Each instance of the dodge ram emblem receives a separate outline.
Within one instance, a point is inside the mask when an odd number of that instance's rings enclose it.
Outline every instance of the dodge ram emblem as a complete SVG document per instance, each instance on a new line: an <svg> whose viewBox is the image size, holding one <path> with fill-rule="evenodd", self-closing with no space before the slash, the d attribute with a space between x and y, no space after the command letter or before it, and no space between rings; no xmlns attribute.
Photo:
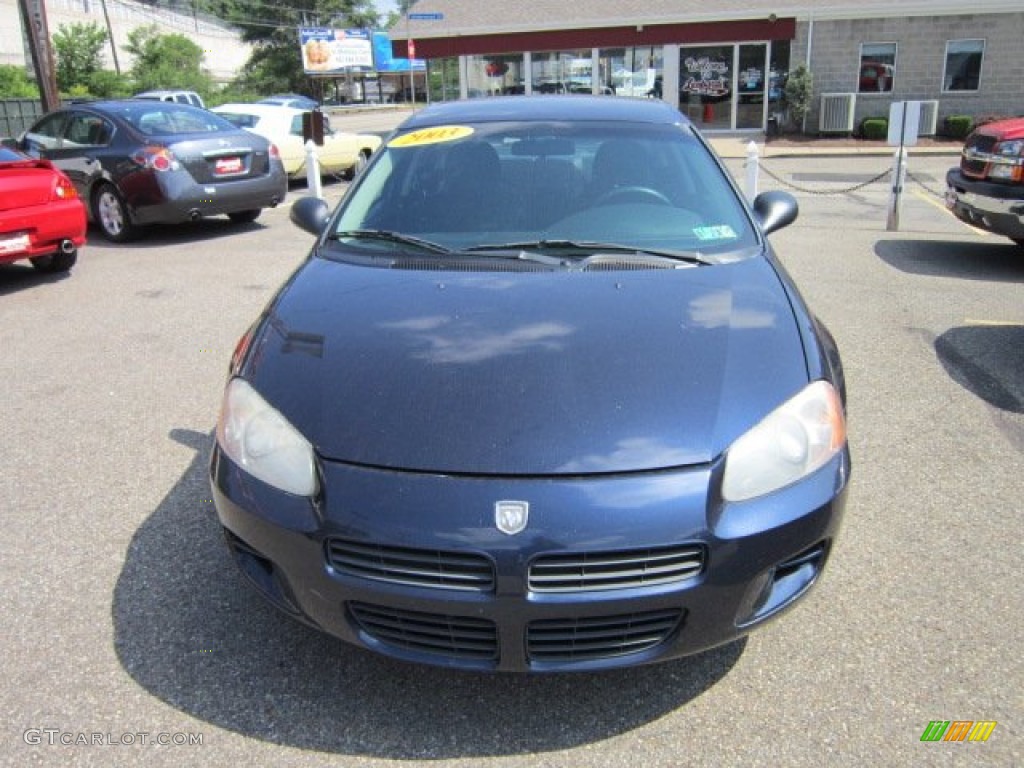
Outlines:
<svg viewBox="0 0 1024 768"><path fill-rule="evenodd" d="M524 530L528 522L529 510L529 503L525 501L497 501L495 505L495 524L499 531L509 535L514 535Z"/></svg>

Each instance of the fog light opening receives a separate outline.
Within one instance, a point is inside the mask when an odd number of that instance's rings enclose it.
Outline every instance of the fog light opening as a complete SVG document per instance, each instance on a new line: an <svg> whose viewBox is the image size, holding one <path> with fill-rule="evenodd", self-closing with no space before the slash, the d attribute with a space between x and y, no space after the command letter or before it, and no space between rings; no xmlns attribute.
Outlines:
<svg viewBox="0 0 1024 768"><path fill-rule="evenodd" d="M737 613L737 627L746 627L769 618L792 603L805 593L816 580L823 568L827 549L826 542L821 542L793 557L776 565L757 578L751 585Z"/></svg>
<svg viewBox="0 0 1024 768"><path fill-rule="evenodd" d="M271 561L225 528L224 533L230 550L236 563L243 574L267 599L280 609L292 615L302 615L285 581Z"/></svg>

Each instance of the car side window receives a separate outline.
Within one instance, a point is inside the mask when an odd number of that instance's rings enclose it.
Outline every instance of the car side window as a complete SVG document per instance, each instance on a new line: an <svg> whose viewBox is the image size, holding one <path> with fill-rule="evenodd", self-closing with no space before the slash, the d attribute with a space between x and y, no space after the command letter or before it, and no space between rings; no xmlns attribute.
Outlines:
<svg viewBox="0 0 1024 768"><path fill-rule="evenodd" d="M63 128L67 118L66 113L61 112L46 116L26 133L23 142L23 149L31 155L38 156L40 150L57 149L63 145Z"/></svg>
<svg viewBox="0 0 1024 768"><path fill-rule="evenodd" d="M65 133L65 142L69 145L87 147L103 146L109 142L111 132L106 122L98 116L83 113L71 115Z"/></svg>
<svg viewBox="0 0 1024 768"><path fill-rule="evenodd" d="M302 114L297 114L292 118L290 132L291 135L299 136L299 137L303 136Z"/></svg>

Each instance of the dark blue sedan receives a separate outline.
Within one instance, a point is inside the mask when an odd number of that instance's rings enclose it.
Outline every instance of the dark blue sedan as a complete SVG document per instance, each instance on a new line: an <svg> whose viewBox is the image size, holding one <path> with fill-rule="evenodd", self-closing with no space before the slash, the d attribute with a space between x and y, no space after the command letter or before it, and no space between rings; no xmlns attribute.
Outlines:
<svg viewBox="0 0 1024 768"><path fill-rule="evenodd" d="M473 670L536 671L591 670L665 660L730 642L791 606L817 581L830 555L840 524L849 474L843 373L834 340L805 304L765 238L797 217L797 202L785 192L765 192L748 207L716 157L686 118L660 101L581 96L491 98L432 106L411 117L389 138L334 212L314 197L293 205L292 220L318 237L311 253L241 340L231 363L210 470L216 503L232 556L255 587L285 613L344 640L395 658Z"/></svg>

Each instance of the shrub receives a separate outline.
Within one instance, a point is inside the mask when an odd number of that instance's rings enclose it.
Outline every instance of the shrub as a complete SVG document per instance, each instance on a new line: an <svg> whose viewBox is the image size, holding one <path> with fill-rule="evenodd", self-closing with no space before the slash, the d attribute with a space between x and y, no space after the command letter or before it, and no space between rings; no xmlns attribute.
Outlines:
<svg viewBox="0 0 1024 768"><path fill-rule="evenodd" d="M789 74L784 87L784 95L790 119L799 126L810 110L813 91L813 74L803 65L799 65Z"/></svg>
<svg viewBox="0 0 1024 768"><path fill-rule="evenodd" d="M952 138L963 139L971 132L973 125L973 119L968 115L949 115L944 120L944 133Z"/></svg>
<svg viewBox="0 0 1024 768"><path fill-rule="evenodd" d="M861 122L860 131L863 138L869 140L882 140L887 138L888 134L888 119L884 117L870 117L865 119Z"/></svg>

